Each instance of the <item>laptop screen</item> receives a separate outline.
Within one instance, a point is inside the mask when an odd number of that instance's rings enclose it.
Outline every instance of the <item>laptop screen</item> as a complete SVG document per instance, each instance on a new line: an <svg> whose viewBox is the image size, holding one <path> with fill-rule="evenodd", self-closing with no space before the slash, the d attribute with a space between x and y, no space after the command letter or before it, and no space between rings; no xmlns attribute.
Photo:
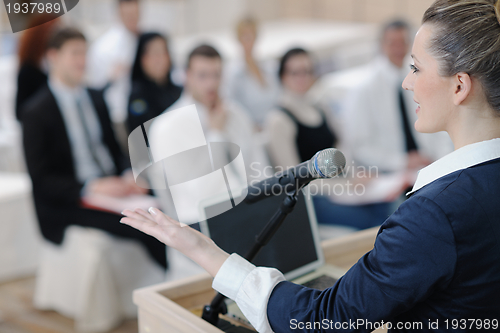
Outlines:
<svg viewBox="0 0 500 333"><path fill-rule="evenodd" d="M259 252L253 262L258 266L274 267L280 270L289 279L305 274L317 268L323 264L324 260L318 237L316 221L311 197L300 193L295 209L287 217L280 228L265 247ZM243 258L255 243L255 238L279 208L285 196L285 194L277 197L270 197L253 204L242 203L231 209L200 224L201 230L214 240L216 244L229 253L239 253ZM202 203L202 208L206 216L210 216L210 211L217 208L218 202Z"/></svg>

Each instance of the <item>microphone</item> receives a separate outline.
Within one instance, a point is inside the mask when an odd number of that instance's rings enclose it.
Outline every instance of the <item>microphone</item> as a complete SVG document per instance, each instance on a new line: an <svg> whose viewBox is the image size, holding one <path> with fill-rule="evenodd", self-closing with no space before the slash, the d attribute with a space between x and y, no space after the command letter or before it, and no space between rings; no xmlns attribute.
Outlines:
<svg viewBox="0 0 500 333"><path fill-rule="evenodd" d="M344 154L340 151L334 148L330 148L317 152L310 160L276 174L274 176L253 184L248 187L248 193L244 201L247 203L254 203L270 196L278 196L284 192L290 194L306 186L312 181L316 179L327 178L332 178L342 173L346 164L346 160Z"/></svg>

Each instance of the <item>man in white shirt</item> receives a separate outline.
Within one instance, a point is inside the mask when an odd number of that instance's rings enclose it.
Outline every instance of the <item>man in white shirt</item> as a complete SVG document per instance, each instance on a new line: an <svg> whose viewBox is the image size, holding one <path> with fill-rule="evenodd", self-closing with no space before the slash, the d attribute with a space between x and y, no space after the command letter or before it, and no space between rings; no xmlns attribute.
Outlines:
<svg viewBox="0 0 500 333"><path fill-rule="evenodd" d="M413 100L413 94L402 89L401 85L409 70L405 65L411 42L409 26L405 22L395 21L387 24L383 30L381 42L382 56L372 62L372 71L352 93L347 102L345 110L346 126L344 136L354 159L358 164L368 167L377 166L380 172L402 171L406 169L418 169L445 155L453 150L452 142L445 133L429 134L418 133L413 125L417 119L416 111L417 105Z"/></svg>
<svg viewBox="0 0 500 333"><path fill-rule="evenodd" d="M219 92L222 73L222 60L219 53L212 46L202 45L195 48L188 57L185 88L180 98L166 112L178 109L188 105L195 104L204 134L207 142L229 142L237 144L241 149L249 182L253 180L265 178L263 171L269 165L263 149L253 141L253 123L249 116L238 104L221 98ZM149 141L162 142L169 125L160 118L152 123L149 134ZM168 191L156 190L155 192L161 199L162 207L171 214L176 216L172 200ZM186 200L189 200L189 193L186 193ZM199 163L202 161L198 160L192 163ZM158 180L151 179L152 183Z"/></svg>
<svg viewBox="0 0 500 333"><path fill-rule="evenodd" d="M126 120L128 97L130 90L130 73L132 64L136 53L139 31L138 25L140 16L140 9L139 0L118 0L118 10L120 22L110 29L93 43L89 49L88 58L88 81L91 86L98 89L104 88L107 84L112 84L104 94L110 108L110 114L113 122L118 124Z"/></svg>

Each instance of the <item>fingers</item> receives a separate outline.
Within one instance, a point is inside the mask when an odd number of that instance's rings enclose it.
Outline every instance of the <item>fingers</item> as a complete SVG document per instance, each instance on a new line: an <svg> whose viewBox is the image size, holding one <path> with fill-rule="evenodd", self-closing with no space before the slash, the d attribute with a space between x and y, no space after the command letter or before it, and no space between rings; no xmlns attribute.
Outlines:
<svg viewBox="0 0 500 333"><path fill-rule="evenodd" d="M151 214L140 208L136 209L134 211L147 219L155 223L157 223L153 216Z"/></svg>
<svg viewBox="0 0 500 333"><path fill-rule="evenodd" d="M151 206L148 210L148 211L153 218L154 218L157 223L165 225L174 225L178 226L181 225L180 223L162 212L162 211L156 208L152 207Z"/></svg>
<svg viewBox="0 0 500 333"><path fill-rule="evenodd" d="M179 222L171 218L156 208L150 207L147 212L140 208L132 210L127 209L122 212L122 214L130 218L133 218L145 221L153 222L163 226L185 226L185 224Z"/></svg>
<svg viewBox="0 0 500 333"><path fill-rule="evenodd" d="M155 222L136 212L137 210L138 209L134 210L127 209L123 211L122 214L127 217L136 219L146 221Z"/></svg>
<svg viewBox="0 0 500 333"><path fill-rule="evenodd" d="M161 241L162 241L162 234L161 227L157 224L154 222L139 219L135 218L125 217L120 220L121 224L122 223L130 226L138 230L156 238Z"/></svg>

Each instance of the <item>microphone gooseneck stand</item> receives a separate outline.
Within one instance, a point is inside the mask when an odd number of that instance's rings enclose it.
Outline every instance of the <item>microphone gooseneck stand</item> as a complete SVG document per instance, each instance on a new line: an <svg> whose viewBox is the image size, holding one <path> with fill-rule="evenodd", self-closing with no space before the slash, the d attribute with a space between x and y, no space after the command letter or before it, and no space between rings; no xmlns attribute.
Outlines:
<svg viewBox="0 0 500 333"><path fill-rule="evenodd" d="M298 200L297 196L300 189L297 190L287 195L276 212L255 239L255 243L248 253L246 254L245 259L251 262L259 252L270 240L281 226L287 215L292 212ZM225 302L225 296L218 292L210 304L205 306L203 310L202 318L213 325L217 326L219 319L219 314L227 314L227 308Z"/></svg>

